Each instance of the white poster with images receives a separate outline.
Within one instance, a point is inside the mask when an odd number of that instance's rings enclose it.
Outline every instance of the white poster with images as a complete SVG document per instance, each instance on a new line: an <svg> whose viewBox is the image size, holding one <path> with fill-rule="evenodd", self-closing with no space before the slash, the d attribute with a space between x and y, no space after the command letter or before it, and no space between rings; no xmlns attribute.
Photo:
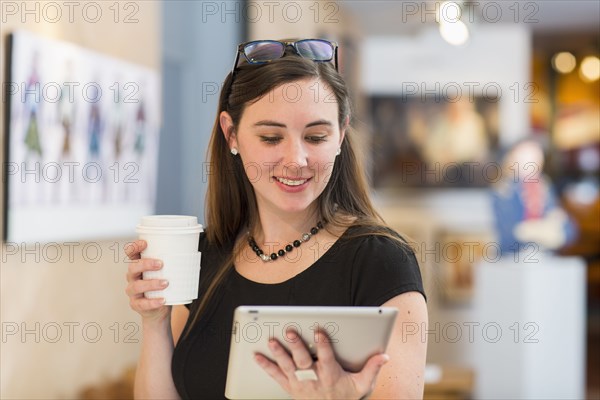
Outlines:
<svg viewBox="0 0 600 400"><path fill-rule="evenodd" d="M19 243L101 239L133 236L140 216L153 213L155 205L161 108L160 76L157 71L98 53L69 43L50 39L22 31L12 33L9 74L5 89L9 104L8 155L4 167L7 195L5 241Z"/></svg>

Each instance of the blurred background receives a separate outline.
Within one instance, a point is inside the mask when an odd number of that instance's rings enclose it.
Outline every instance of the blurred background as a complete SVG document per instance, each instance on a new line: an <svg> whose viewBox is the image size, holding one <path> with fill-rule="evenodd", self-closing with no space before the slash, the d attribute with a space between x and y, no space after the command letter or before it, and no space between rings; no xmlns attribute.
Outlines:
<svg viewBox="0 0 600 400"><path fill-rule="evenodd" d="M0 398L129 398L141 337L138 315L130 310L124 290L126 265L122 249L134 236L138 218L147 213L196 215L204 222L204 198L210 166L206 163L206 149L215 117L219 91L240 42L258 39L322 37L338 42L341 69L354 97L354 120L379 212L393 228L406 235L415 249L427 290L430 324L414 332L429 342L425 397L445 399L478 398L600 398L600 18L598 1L157 1L1 2L2 144L2 244L0 256L1 305ZM69 82L75 96L65 102ZM528 140L535 145L524 150L518 146Z"/></svg>

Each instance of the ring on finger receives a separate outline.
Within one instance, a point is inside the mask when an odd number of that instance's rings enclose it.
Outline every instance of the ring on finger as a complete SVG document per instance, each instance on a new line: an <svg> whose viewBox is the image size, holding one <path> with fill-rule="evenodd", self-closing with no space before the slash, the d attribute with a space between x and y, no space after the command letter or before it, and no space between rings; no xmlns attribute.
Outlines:
<svg viewBox="0 0 600 400"><path fill-rule="evenodd" d="M316 381L318 380L318 376L317 376L315 371L311 368L307 369L297 369L294 373L298 381L310 381L308 380Z"/></svg>

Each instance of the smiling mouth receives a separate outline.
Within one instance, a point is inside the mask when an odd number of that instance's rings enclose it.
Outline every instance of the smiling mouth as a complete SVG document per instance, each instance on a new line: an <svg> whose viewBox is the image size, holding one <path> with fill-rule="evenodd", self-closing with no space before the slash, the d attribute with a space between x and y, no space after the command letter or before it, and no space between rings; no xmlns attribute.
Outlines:
<svg viewBox="0 0 600 400"><path fill-rule="evenodd" d="M307 182L310 178L306 179L290 179L278 177L274 178L281 183L282 183L289 186L299 186Z"/></svg>

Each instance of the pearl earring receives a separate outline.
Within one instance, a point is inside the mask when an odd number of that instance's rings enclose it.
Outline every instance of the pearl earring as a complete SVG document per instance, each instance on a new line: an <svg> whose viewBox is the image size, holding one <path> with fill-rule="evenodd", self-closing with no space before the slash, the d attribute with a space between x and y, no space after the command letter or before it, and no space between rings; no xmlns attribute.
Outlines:
<svg viewBox="0 0 600 400"><path fill-rule="evenodd" d="M341 148L338 148L337 153L336 151L336 155L340 155L341 153Z"/></svg>
<svg viewBox="0 0 600 400"><path fill-rule="evenodd" d="M235 148L233 148L230 150L232 155L236 156L237 154L238 156L238 152L237 148L233 147Z"/></svg>

